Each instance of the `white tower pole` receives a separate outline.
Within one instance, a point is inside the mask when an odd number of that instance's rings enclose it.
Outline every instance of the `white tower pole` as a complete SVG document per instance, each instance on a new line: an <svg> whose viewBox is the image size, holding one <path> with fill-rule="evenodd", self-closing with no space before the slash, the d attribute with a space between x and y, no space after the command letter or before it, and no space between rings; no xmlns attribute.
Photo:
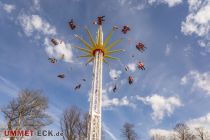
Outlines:
<svg viewBox="0 0 210 140"><path fill-rule="evenodd" d="M88 140L101 140L101 123L102 99L102 79L103 61L103 53L100 49L95 51L94 61L93 68L93 77L91 93L90 106L89 112L90 118L88 119L90 119L88 131ZM99 25L97 35L97 43L99 38L101 39L101 40L100 44L103 45L103 36L102 27L103 26Z"/></svg>

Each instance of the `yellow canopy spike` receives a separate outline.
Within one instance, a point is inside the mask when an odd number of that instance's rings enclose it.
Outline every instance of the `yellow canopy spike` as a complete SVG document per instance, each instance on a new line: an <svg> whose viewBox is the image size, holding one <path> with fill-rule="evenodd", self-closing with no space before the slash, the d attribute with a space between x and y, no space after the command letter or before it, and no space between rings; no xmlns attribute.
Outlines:
<svg viewBox="0 0 210 140"><path fill-rule="evenodd" d="M105 48L110 39L114 31L114 27L108 35L104 43L104 46Z"/></svg>
<svg viewBox="0 0 210 140"><path fill-rule="evenodd" d="M74 36L79 39L89 50L93 50L94 49L90 46L92 45L90 45L84 40L79 36L77 35Z"/></svg>
<svg viewBox="0 0 210 140"><path fill-rule="evenodd" d="M94 48L96 48L96 45L94 40L90 32L86 26L85 29L87 32L90 40L93 47Z"/></svg>
<svg viewBox="0 0 210 140"><path fill-rule="evenodd" d="M74 46L73 47L78 49L84 52L91 53L91 50L88 50L80 47Z"/></svg>
<svg viewBox="0 0 210 140"><path fill-rule="evenodd" d="M79 57L84 58L93 57L93 55L89 54L87 55L82 55Z"/></svg>
<svg viewBox="0 0 210 140"><path fill-rule="evenodd" d="M108 63L104 58L103 61L105 64L109 64Z"/></svg>
<svg viewBox="0 0 210 140"><path fill-rule="evenodd" d="M86 65L93 61L95 59L93 58L89 59L86 63Z"/></svg>
<svg viewBox="0 0 210 140"><path fill-rule="evenodd" d="M104 57L109 59L118 60L119 60L119 58L108 56L110 55L105 55Z"/></svg>
<svg viewBox="0 0 210 140"><path fill-rule="evenodd" d="M120 50L114 50L108 51L105 53L109 54L121 52L126 51L122 49L118 49Z"/></svg>
<svg viewBox="0 0 210 140"><path fill-rule="evenodd" d="M111 49L111 48L119 43L124 39L122 38L112 43L106 48L104 49L109 50Z"/></svg>

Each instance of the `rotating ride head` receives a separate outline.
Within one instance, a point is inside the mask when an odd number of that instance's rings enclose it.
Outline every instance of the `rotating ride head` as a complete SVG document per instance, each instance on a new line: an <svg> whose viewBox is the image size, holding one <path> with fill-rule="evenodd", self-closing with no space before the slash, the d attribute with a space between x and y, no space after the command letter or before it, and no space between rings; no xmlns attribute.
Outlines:
<svg viewBox="0 0 210 140"><path fill-rule="evenodd" d="M111 54L120 52L125 51L121 49L117 50L111 50L112 48L123 40L123 38L120 39L109 44L108 44L114 31L115 31L115 29L114 27L108 35L104 42L103 41L103 34L102 27L100 24L98 27L97 38L95 42L91 34L87 28L85 28L85 29L87 33L89 38L89 42L90 40L91 44L88 43L82 38L78 35L75 35L75 37L79 39L84 45L87 48L78 47L74 47L80 50L85 53L87 54L80 56L82 58L89 58L86 64L87 64L93 61L95 56L95 53L98 51L102 53L103 53L103 62L106 63L107 63L106 59L115 60L119 60L119 58L113 57L112 58Z"/></svg>

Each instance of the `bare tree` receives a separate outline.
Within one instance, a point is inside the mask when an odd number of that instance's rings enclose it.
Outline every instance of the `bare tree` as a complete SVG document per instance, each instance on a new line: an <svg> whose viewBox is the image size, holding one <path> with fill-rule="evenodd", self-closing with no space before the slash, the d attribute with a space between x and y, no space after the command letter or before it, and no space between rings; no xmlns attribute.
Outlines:
<svg viewBox="0 0 210 140"><path fill-rule="evenodd" d="M64 140L85 140L87 138L88 124L89 117L88 113L82 114L80 110L77 107L73 106L75 107L71 107L65 111L64 110L63 116L60 122L61 126L61 129L64 134L63 137Z"/></svg>
<svg viewBox="0 0 210 140"><path fill-rule="evenodd" d="M177 134L173 133L169 136L169 140L177 140L176 135Z"/></svg>
<svg viewBox="0 0 210 140"><path fill-rule="evenodd" d="M88 137L88 127L89 119L89 115L90 114L86 113L82 115L81 114L80 120L77 126L78 133L79 137L79 140L83 140Z"/></svg>
<svg viewBox="0 0 210 140"><path fill-rule="evenodd" d="M7 122L7 129L10 130L15 130L28 129L33 130L38 129L51 123L52 123L51 119L49 115L47 115L46 110L48 107L48 102L46 98L41 95L41 91L37 91L25 89L20 92L17 98L13 99L7 106L3 107L1 111L3 112L5 119ZM15 139L14 137L10 137L10 140L14 140Z"/></svg>
<svg viewBox="0 0 210 140"><path fill-rule="evenodd" d="M209 138L208 132L203 128L201 127L199 128L195 128L196 132L196 136L201 140L208 140Z"/></svg>
<svg viewBox="0 0 210 140"><path fill-rule="evenodd" d="M125 124L124 122L123 128L121 130L122 135L125 140L137 140L138 137L135 131L134 130L134 125L126 122Z"/></svg>
<svg viewBox="0 0 210 140"><path fill-rule="evenodd" d="M163 135L158 133L151 136L151 140L210 140L210 136L208 132L205 128L199 127L201 128L195 128L195 131L192 131L194 130L186 125L186 124L180 123L176 125L174 129L174 132L169 135Z"/></svg>
<svg viewBox="0 0 210 140"><path fill-rule="evenodd" d="M190 140L194 139L194 134L193 136L190 132L190 128L185 124L183 123L179 123L175 126L174 130L176 134L177 139L180 140Z"/></svg>
<svg viewBox="0 0 210 140"><path fill-rule="evenodd" d="M74 106L69 108L64 111L63 116L60 121L61 129L61 130L63 133L64 134L63 137L64 140L86 140L88 136L88 132L89 118L89 113L82 113L80 109L78 107ZM106 139L105 138L103 128L102 129L102 140Z"/></svg>

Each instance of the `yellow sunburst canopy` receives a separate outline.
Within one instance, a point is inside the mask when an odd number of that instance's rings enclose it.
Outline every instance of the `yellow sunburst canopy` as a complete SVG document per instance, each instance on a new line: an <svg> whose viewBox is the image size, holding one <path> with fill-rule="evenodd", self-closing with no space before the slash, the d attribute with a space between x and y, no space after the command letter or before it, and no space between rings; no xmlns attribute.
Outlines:
<svg viewBox="0 0 210 140"><path fill-rule="evenodd" d="M89 58L89 59L86 64L87 64L93 61L95 56L95 52L97 51L101 51L103 54L104 55L103 60L104 63L106 63L108 62L104 59L118 60L118 58L114 57L111 56L111 54L120 52L125 51L121 49L117 50L111 50L112 48L123 40L123 38L120 39L110 44L108 44L112 35L115 30L115 28L114 27L108 35L104 42L103 41L103 36L102 27L100 26L98 27L97 38L95 42L91 34L87 28L85 28L86 31L89 37L89 38L91 45L84 40L84 39L77 35L74 36L79 39L84 45L87 48L75 47L76 48L87 54L80 56L82 58Z"/></svg>

